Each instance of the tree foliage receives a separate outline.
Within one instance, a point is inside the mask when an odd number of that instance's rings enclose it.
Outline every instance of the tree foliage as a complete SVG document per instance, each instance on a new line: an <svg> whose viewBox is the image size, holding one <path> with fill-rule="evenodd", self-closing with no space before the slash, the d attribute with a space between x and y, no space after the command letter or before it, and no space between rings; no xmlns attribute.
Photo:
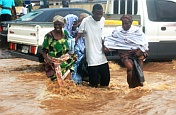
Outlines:
<svg viewBox="0 0 176 115"><path fill-rule="evenodd" d="M22 6L24 1L25 0L13 0L15 1L15 5L18 6Z"/></svg>

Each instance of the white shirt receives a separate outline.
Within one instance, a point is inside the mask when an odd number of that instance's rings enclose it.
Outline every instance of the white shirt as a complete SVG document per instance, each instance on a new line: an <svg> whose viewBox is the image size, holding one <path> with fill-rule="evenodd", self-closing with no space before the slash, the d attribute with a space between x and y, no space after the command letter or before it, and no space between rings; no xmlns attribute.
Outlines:
<svg viewBox="0 0 176 115"><path fill-rule="evenodd" d="M28 8L24 7L23 8L22 6L21 13L26 14L28 13Z"/></svg>
<svg viewBox="0 0 176 115"><path fill-rule="evenodd" d="M101 65L105 63L107 63L107 59L103 51L102 40L102 35L104 24L105 19L103 16L100 21L95 21L92 16L87 16L89 17L84 18L79 28L78 32L80 33L84 33L85 42L86 52L86 59L89 67L90 66L96 66Z"/></svg>

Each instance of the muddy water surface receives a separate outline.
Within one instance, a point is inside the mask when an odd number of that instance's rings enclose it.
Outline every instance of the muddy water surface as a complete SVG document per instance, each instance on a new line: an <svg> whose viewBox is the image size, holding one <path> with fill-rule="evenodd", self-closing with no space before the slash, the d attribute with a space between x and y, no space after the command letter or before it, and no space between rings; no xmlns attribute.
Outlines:
<svg viewBox="0 0 176 115"><path fill-rule="evenodd" d="M176 62L175 60L168 62L150 62L145 64L144 69L144 73L146 81L144 87L138 87L133 89L129 89L126 82L126 75L125 68L119 66L118 64L110 62L111 74L111 79L110 86L106 88L92 88L88 87L88 83L84 82L83 85L76 85L70 81L65 81L65 86L59 87L57 82L50 82L50 80L46 78L45 73L43 70L43 65L36 62L18 58L13 58L9 59L0 59L0 80L1 78L0 87L0 111L1 115L13 115L11 114L20 115L56 115L54 114L61 115L108 115L106 114L115 115L176 115L176 69Z"/></svg>

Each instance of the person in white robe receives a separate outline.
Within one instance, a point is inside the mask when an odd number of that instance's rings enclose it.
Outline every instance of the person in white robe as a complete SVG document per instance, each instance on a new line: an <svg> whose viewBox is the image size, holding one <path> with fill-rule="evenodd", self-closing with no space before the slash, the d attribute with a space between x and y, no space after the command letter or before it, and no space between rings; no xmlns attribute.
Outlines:
<svg viewBox="0 0 176 115"><path fill-rule="evenodd" d="M123 26L120 26L116 27L114 31L108 36L106 36L104 40L104 44L107 48L111 49L115 49L117 50L122 62L127 69L127 80L129 87L130 88L134 88L138 86L143 86L143 83L140 83L135 74L132 58L136 58L142 70L143 68L143 62L147 56L148 55L147 52L149 50L148 45L148 41L145 35L139 27L131 25L133 20L131 15L124 15L121 17L122 25Z"/></svg>

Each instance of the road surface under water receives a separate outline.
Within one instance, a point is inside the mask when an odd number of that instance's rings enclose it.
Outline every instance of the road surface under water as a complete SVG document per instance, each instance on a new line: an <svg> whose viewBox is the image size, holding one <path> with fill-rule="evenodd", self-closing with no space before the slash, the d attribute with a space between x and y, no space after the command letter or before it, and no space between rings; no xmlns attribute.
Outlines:
<svg viewBox="0 0 176 115"><path fill-rule="evenodd" d="M110 64L111 79L109 87L105 88L90 88L86 82L83 83L83 85L76 85L70 81L65 81L64 84L66 86L59 87L58 82L51 82L45 75L42 64L36 62L18 58L9 58L7 59L0 59L0 89L0 111L1 115L49 115L92 115L134 115L175 115L176 113L176 60L165 62L151 62L145 63L144 68L144 73L146 81L143 87L138 87L133 89L129 89L126 80L126 69L113 62L108 63ZM3 52L0 52L0 56L4 57Z"/></svg>

